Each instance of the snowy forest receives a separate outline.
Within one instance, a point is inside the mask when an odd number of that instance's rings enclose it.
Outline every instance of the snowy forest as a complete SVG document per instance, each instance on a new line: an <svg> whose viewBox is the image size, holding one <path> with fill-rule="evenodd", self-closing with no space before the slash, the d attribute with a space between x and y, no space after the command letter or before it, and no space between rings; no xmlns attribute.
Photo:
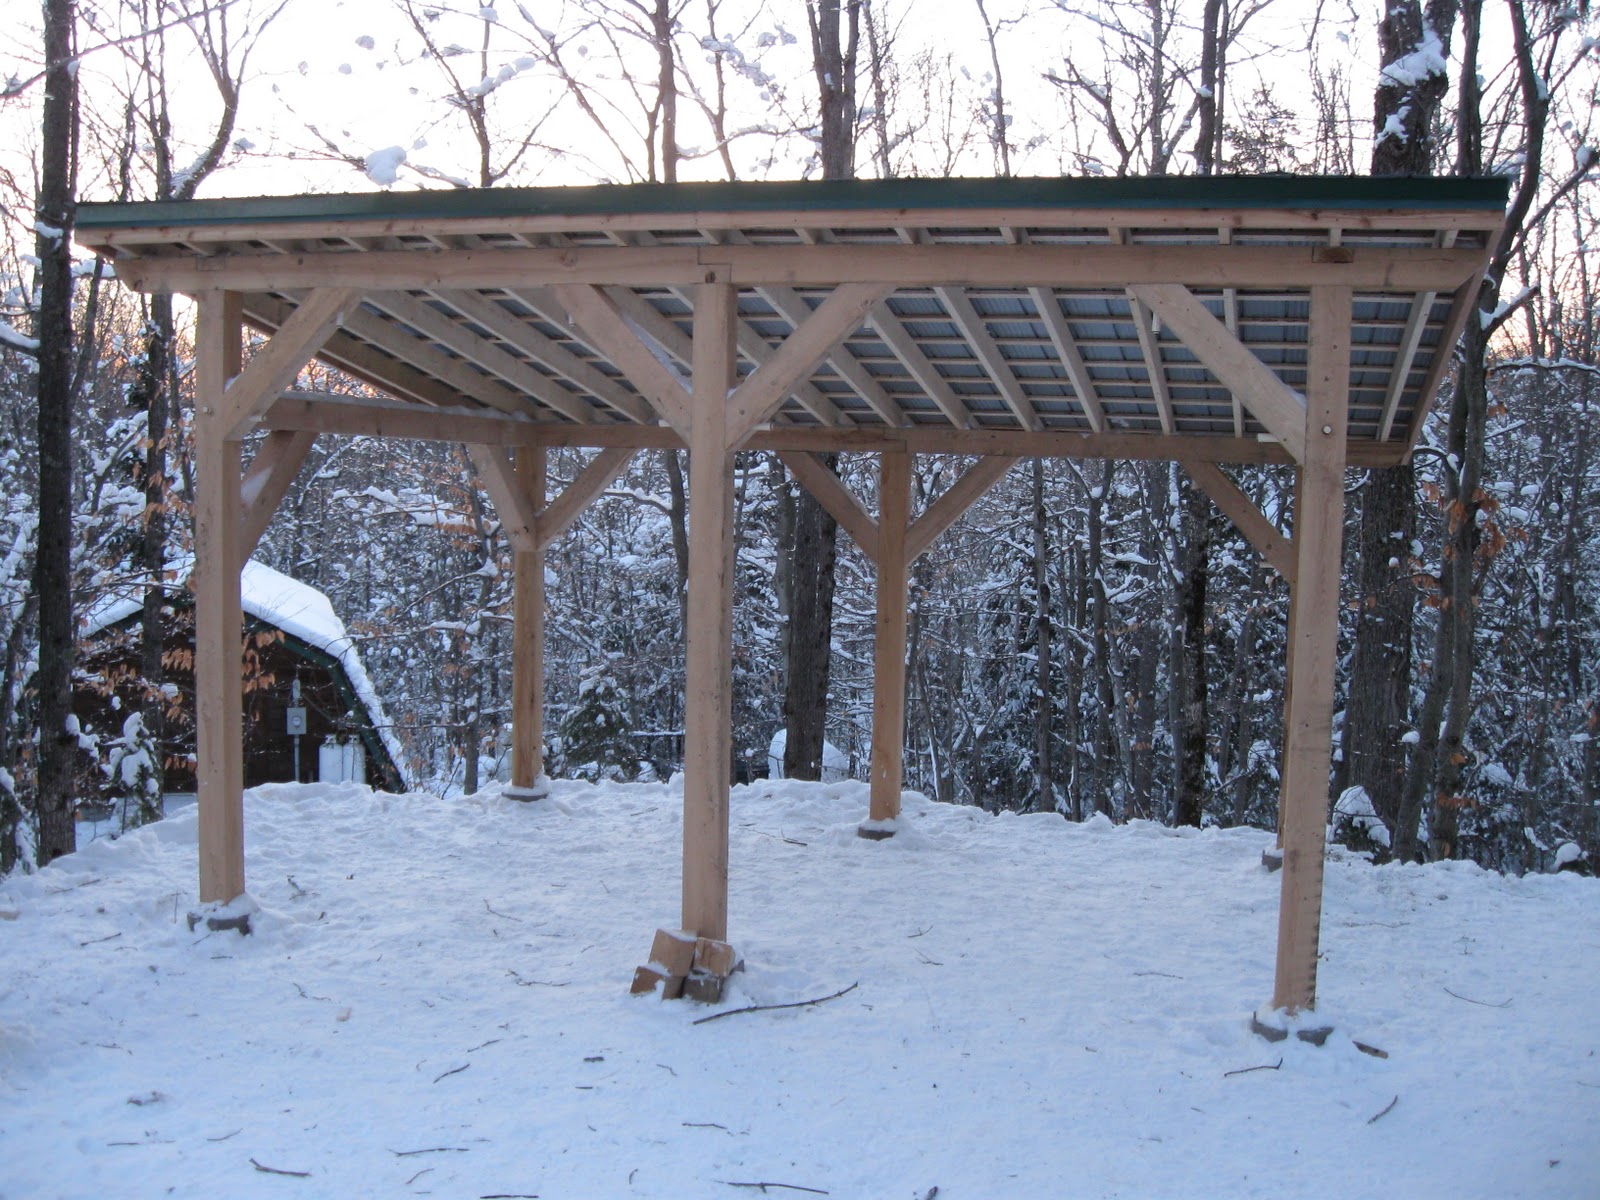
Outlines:
<svg viewBox="0 0 1600 1200"><path fill-rule="evenodd" d="M1508 176L1512 192L1504 233L1426 434L1409 466L1349 472L1334 776L1337 836L1382 858L1464 858L1518 873L1600 853L1600 671L1597 278L1600 19L1587 4L1532 0L939 0L345 0L47 0L10 8L0 27L0 189L4 195L0 317L0 869L27 869L72 849L72 798L86 770L115 773L134 751L159 776L182 708L159 650L165 625L185 618L179 564L190 547L192 314L183 299L135 293L71 240L75 202L398 189L762 179L1271 173ZM913 569L905 784L934 799L1003 810L1272 828L1277 812L1288 588L1175 463L1022 460ZM503 770L509 744L512 550L461 446L322 438L262 541L258 559L325 592L357 640L418 788L471 792ZM682 727L686 469L679 452L643 453L549 552L546 662L550 774L632 779L672 772ZM770 455L748 452L738 460L734 697L736 771L763 774L775 733L787 731L789 774L816 777L823 737L861 779L872 722L873 566ZM81 617L113 588L145 588L141 719L88 730L69 716ZM1236 476L1266 514L1292 521L1292 471L1260 466ZM924 454L914 461L913 508L939 493L964 464ZM840 455L834 469L862 497L877 486L869 458ZM553 487L584 468L585 451L551 455ZM300 386L342 392L363 385L319 367ZM149 800L127 810L132 823L160 816Z"/></svg>

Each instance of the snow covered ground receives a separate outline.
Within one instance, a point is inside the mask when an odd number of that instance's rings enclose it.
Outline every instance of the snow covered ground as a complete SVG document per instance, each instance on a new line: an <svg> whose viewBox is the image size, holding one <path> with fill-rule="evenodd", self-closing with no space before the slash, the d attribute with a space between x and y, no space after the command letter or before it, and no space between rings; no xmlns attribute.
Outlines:
<svg viewBox="0 0 1600 1200"><path fill-rule="evenodd" d="M775 782L734 790L732 939L749 962L719 1009L804 1000L859 986L827 1004L695 1023L708 1009L626 994L656 926L676 924L681 794L673 785L558 785L546 802L377 795L357 785L271 786L247 795L247 871L258 911L253 937L188 931L196 879L195 809L115 842L100 840L35 876L0 883L0 1020L0 1197L714 1197L818 1195L889 1200L1097 1197L1600 1197L1599 881L1564 876L1505 879L1462 864L1377 869L1337 857L1329 864L1320 1013L1337 1027L1326 1047L1264 1043L1246 1024L1270 990L1279 883L1258 861L1270 834L991 815L907 797L907 830L887 843L858 840L865 786ZM1352 1037L1388 1051L1387 1060L1359 1053Z"/></svg>

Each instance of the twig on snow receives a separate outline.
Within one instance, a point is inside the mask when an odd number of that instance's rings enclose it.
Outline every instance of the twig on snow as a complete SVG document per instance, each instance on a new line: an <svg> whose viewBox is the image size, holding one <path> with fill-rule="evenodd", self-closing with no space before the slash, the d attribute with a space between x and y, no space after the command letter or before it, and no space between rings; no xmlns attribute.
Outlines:
<svg viewBox="0 0 1600 1200"><path fill-rule="evenodd" d="M1265 1064L1244 1068L1224 1072L1224 1077L1265 1070L1277 1070L1281 1068L1283 1060L1281 1056L1277 1063L1273 1064Z"/></svg>
<svg viewBox="0 0 1600 1200"><path fill-rule="evenodd" d="M442 1146L404 1151L389 1151L397 1157L406 1157L443 1152L469 1152L467 1148L446 1146Z"/></svg>
<svg viewBox="0 0 1600 1200"><path fill-rule="evenodd" d="M408 1186L415 1182L415 1180L419 1178L423 1175L432 1172L435 1168L424 1168L405 1181L404 1186Z"/></svg>
<svg viewBox="0 0 1600 1200"><path fill-rule="evenodd" d="M1398 1095L1396 1095L1385 1108L1367 1120L1367 1124L1371 1125L1394 1109L1398 1102Z"/></svg>
<svg viewBox="0 0 1600 1200"><path fill-rule="evenodd" d="M206 1137L207 1142L222 1142L230 1139L238 1135L242 1130L242 1128L228 1134L217 1137Z"/></svg>
<svg viewBox="0 0 1600 1200"><path fill-rule="evenodd" d="M717 1181L727 1186L743 1188L759 1189L764 1195L769 1188L775 1188L822 1195L830 1195L829 1191L803 1186L772 1182L753 1182L727 1181Z"/></svg>
<svg viewBox="0 0 1600 1200"><path fill-rule="evenodd" d="M730 1016L753 1012L799 1008L821 1004L841 997L856 989L860 985L858 981L830 995L804 1001L779 1004L749 1006L717 1013L696 1020L691 1024L699 1025Z"/></svg>
<svg viewBox="0 0 1600 1200"><path fill-rule="evenodd" d="M463 1072L469 1068L471 1064L467 1063L447 1071L434 1078L432 1082L436 1084L445 1078Z"/></svg>
<svg viewBox="0 0 1600 1200"><path fill-rule="evenodd" d="M1447 987L1443 987L1445 991L1452 996L1466 1002L1481 1006L1501 1009L1508 1008L1512 1005L1512 998L1497 1004L1473 999L1456 993Z"/></svg>
<svg viewBox="0 0 1600 1200"><path fill-rule="evenodd" d="M248 1159L257 1172L285 1176L303 1178L311 1177L311 1172L282 1169L264 1165L260 1163L252 1157Z"/></svg>
<svg viewBox="0 0 1600 1200"><path fill-rule="evenodd" d="M491 907L486 897L483 902L487 912L503 919L521 923L524 919L499 912Z"/></svg>
<svg viewBox="0 0 1600 1200"><path fill-rule="evenodd" d="M520 1193L493 1193L479 1196L479 1200L539 1200L538 1194Z"/></svg>
<svg viewBox="0 0 1600 1200"><path fill-rule="evenodd" d="M117 932L102 938L78 942L80 948L102 943L117 939L123 936L121 932Z"/></svg>
<svg viewBox="0 0 1600 1200"><path fill-rule="evenodd" d="M570 981L554 982L543 981L534 979L524 979L514 970L508 969L508 973L514 980L518 986L538 986L556 988L569 986Z"/></svg>

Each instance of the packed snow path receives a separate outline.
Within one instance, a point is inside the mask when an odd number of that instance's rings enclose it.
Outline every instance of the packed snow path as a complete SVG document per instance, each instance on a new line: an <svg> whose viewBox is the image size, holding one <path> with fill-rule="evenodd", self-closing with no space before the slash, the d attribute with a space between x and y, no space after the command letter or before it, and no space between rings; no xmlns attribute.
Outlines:
<svg viewBox="0 0 1600 1200"><path fill-rule="evenodd" d="M1105 1197L1593 1197L1600 1191L1600 1028L1594 1021L1600 882L1567 876L1506 879L1463 864L1378 869L1335 856L1328 869L1319 1014L1337 1027L1326 1047L1264 1043L1246 1024L1270 990L1279 882L1259 865L1270 835L1254 830L1185 831L988 814L907 796L904 832L886 843L858 840L865 785L771 782L733 791L731 939L748 960L720 1008L806 1000L861 985L828 1004L692 1024L706 1008L626 994L656 926L676 924L681 794L673 785L558 785L546 802L377 795L355 785L274 786L247 793L247 867L258 911L252 937L188 931L196 879L194 810L114 842L98 841L35 876L0 883L0 946L0 1197L369 1197L373 1196L734 1197L762 1194L730 1183L778 1183L861 1200ZM1386 1061L1358 1052L1352 1037L1387 1050Z"/></svg>

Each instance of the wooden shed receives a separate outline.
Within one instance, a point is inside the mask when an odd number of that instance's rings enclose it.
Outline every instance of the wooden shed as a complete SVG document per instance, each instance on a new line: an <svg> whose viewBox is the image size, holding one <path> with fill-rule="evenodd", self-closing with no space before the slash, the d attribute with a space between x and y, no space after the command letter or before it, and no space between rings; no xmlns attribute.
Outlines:
<svg viewBox="0 0 1600 1200"><path fill-rule="evenodd" d="M1283 863L1274 1007L1291 1013L1315 1005L1346 467L1394 465L1410 455L1502 227L1505 180L1277 177L913 180L472 190L81 206L77 234L135 288L189 293L199 301L196 512L202 900L227 901L245 890L238 651L239 569L316 436L357 434L466 441L517 553L514 783L531 790L540 773L544 550L641 448L688 448L690 520L682 928L721 942L728 934L729 692L733 452L775 450L878 567L871 833L892 834L901 798L907 566L1019 457L1043 455L1178 460L1292 587L1280 821ZM1283 463L1298 471L1298 504L1281 527L1257 509L1227 473L1228 464ZM980 456L946 493L913 514L908 469L915 453ZM362 400L286 392L314 355L383 390L390 399ZM815 457L830 450L876 454L881 482L874 514ZM545 453L564 444L601 451L559 497L547 497ZM242 365L245 327L271 338ZM260 430L267 435L246 471L243 440Z"/></svg>
<svg viewBox="0 0 1600 1200"><path fill-rule="evenodd" d="M328 738L359 749L364 780L382 790L403 791L402 751L355 646L324 593L253 560L240 575L243 630L248 656L242 715L244 785L318 780L318 752ZM137 710L142 587L114 590L87 613L73 704L82 729L103 739L118 737L128 714ZM173 698L163 746L165 788L170 794L196 791L193 594L179 584L173 591L171 622L163 654ZM290 709L303 709L304 731L296 745L289 721ZM188 575L186 564L173 574Z"/></svg>

